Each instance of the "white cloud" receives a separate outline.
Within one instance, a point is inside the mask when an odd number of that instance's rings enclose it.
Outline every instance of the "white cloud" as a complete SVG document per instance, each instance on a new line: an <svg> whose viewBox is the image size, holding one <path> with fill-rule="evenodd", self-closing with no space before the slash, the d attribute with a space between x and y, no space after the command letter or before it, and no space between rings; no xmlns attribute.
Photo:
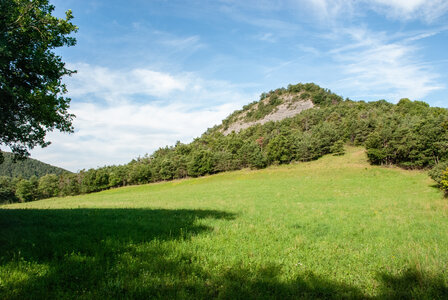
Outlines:
<svg viewBox="0 0 448 300"><path fill-rule="evenodd" d="M68 96L79 101L92 101L96 99L105 100L110 103L129 101L133 99L133 96L140 96L146 101L183 102L187 101L192 108L203 105L205 103L217 103L241 101L242 99L241 94L235 91L245 86L232 84L225 81L204 79L192 73L185 72L174 75L164 72L155 71L149 68L139 68L128 70L119 70L82 63L68 65L70 69L74 69L78 71L75 75L67 79Z"/></svg>
<svg viewBox="0 0 448 300"><path fill-rule="evenodd" d="M53 143L48 148L32 150L32 157L74 171L81 169L113 164L127 163L132 159L168 145L174 145L175 141L189 142L195 137L199 136L208 128L220 123L230 112L253 100L255 95L241 93L242 86L235 86L223 81L206 80L187 72L178 76L143 68L124 71L85 64L77 64L78 73L70 80L69 95L72 99L71 113L76 115L74 122L75 134L50 133L47 139ZM136 95L140 96L139 101L133 101ZM155 96L157 101L151 101ZM106 102L100 101L105 98Z"/></svg>
<svg viewBox="0 0 448 300"><path fill-rule="evenodd" d="M107 68L99 66L93 66L83 63L77 64L70 64L68 68L77 70L77 74L67 80L68 89L71 97L77 97L92 94L100 95L106 99L115 99L118 95L122 96L136 94L141 94L155 96L165 96L177 90L184 91L187 85L186 78L175 77L169 74L141 68L128 71L124 70L111 70Z"/></svg>
<svg viewBox="0 0 448 300"><path fill-rule="evenodd" d="M37 149L32 152L32 157L42 160L73 171L81 169L113 164L120 164L127 163L132 159L147 153L151 153L158 148L173 144L178 140L189 143L193 138L198 136L224 118L238 106L234 104L221 105L207 109L190 111L188 106L177 104L162 106L151 104L140 105L133 103L126 103L108 106L92 103L79 103L73 105L72 112L78 115L74 122L75 134L50 133L48 139L52 141L52 145L43 149Z"/></svg>

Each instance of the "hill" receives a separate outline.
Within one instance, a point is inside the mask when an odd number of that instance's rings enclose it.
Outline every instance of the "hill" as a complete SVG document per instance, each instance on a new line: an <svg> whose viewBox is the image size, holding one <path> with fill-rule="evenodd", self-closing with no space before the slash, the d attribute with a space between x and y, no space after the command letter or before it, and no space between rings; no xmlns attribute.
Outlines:
<svg viewBox="0 0 448 300"><path fill-rule="evenodd" d="M78 298L99 299L133 298L195 299L445 299L448 294L448 225L446 201L424 172L369 165L365 149L348 147L344 156L327 155L315 161L270 167L262 170L243 170L196 178L121 188L80 196L50 199L0 207L0 281L0 299Z"/></svg>
<svg viewBox="0 0 448 300"><path fill-rule="evenodd" d="M49 176L37 182L20 182L20 188L11 183L4 184L5 195L15 194L16 198L6 197L4 201L29 201L51 196L64 196L95 192L116 187L207 175L246 168L259 169L273 165L312 161L328 154L340 155L344 153L344 145L361 146L366 148L369 162L375 165L399 166L407 169L433 169L432 176L441 187L448 190L448 110L444 108L430 107L427 103L403 98L396 105L383 100L371 102L345 100L341 97L312 83L303 84L299 83L262 94L259 101L254 102L233 113L220 124L208 130L189 144L178 143L172 146L162 147L150 155L138 158L125 165L104 167L96 169L83 170L75 174L64 173L60 176Z"/></svg>
<svg viewBox="0 0 448 300"><path fill-rule="evenodd" d="M32 176L41 177L47 174L54 174L59 175L65 173L70 173L70 172L61 168L50 165L35 159L29 158L23 160L19 160L14 163L14 154L6 152L2 152L4 158L4 162L0 166L0 176L15 177L19 177L27 179L31 178Z"/></svg>

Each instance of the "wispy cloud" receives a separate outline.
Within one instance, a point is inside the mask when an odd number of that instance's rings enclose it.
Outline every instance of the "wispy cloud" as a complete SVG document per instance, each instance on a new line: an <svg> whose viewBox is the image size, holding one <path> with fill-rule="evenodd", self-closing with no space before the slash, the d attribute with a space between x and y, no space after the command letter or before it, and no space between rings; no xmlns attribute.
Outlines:
<svg viewBox="0 0 448 300"><path fill-rule="evenodd" d="M372 10L391 19L399 21L420 20L427 23L432 23L448 12L448 2L444 0L296 0L290 1L286 0L281 2L285 5L297 11L306 11L314 15L314 18L325 24L330 25L339 20L347 19L351 19L356 17L363 16L370 10Z"/></svg>
<svg viewBox="0 0 448 300"><path fill-rule="evenodd" d="M312 55L317 56L321 55L321 51L318 49L314 47L301 44L296 47L301 51L301 52Z"/></svg>
<svg viewBox="0 0 448 300"><path fill-rule="evenodd" d="M408 38L393 42L388 40L385 35L363 29L358 28L354 29L347 29L343 32L348 35L350 43L344 47L332 49L329 53L340 65L342 79L336 83L343 87L358 91L358 97L381 97L396 101L402 97L407 97L415 99L421 99L433 91L445 87L438 80L438 74L432 69L430 64L419 59L418 54L419 49L411 43L412 39Z"/></svg>
<svg viewBox="0 0 448 300"><path fill-rule="evenodd" d="M276 12L289 6L288 1L278 1L274 2L270 1L223 1L225 5L221 7L221 12L225 14L232 19L238 22L248 24L252 26L267 29L275 32L276 36L288 36L303 28L297 22L293 22L276 17Z"/></svg>
<svg viewBox="0 0 448 300"><path fill-rule="evenodd" d="M196 50L205 46L205 45L200 42L200 38L197 34L193 36L185 37L186 38L170 37L164 37L166 38L160 40L159 43L173 48L179 51L181 51L187 49L191 49Z"/></svg>
<svg viewBox="0 0 448 300"><path fill-rule="evenodd" d="M325 24L331 25L340 18L350 18L355 12L355 3L357 3L353 1L337 0L303 0L295 2L294 9L299 10L304 7L314 15L314 18Z"/></svg>
<svg viewBox="0 0 448 300"><path fill-rule="evenodd" d="M274 43L277 41L277 40L274 34L272 33L263 33L256 35L253 37L257 40L265 42Z"/></svg>
<svg viewBox="0 0 448 300"><path fill-rule="evenodd" d="M428 23L431 23L439 18L448 11L448 2L444 0L376 0L367 2L371 8L375 9L376 11L394 19L405 21L415 19L420 19Z"/></svg>

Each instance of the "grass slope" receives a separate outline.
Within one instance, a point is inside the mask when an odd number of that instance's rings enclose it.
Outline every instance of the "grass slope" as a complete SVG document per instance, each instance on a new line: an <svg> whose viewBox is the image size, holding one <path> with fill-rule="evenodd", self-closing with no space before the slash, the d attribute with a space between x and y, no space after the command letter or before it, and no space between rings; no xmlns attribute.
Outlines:
<svg viewBox="0 0 448 300"><path fill-rule="evenodd" d="M116 189L82 196L52 199L0 207L0 299L41 298L225 298L232 299L271 298L283 299L294 298L448 298L448 204L424 172L369 166L362 148L349 148L347 155L339 157L328 156L313 162L274 167L257 171L237 171L201 178Z"/></svg>

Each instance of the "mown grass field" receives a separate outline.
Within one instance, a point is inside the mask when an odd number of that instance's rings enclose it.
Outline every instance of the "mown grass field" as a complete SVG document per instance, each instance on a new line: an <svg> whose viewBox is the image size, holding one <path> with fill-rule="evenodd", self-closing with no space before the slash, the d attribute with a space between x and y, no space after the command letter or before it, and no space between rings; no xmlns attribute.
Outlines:
<svg viewBox="0 0 448 300"><path fill-rule="evenodd" d="M362 148L348 148L348 153L342 157L327 156L317 161L274 167L257 171L244 170L201 178L116 189L88 195L50 199L28 203L0 206L0 299L75 298L214 298L237 299L266 298L280 299L297 298L371 298L448 299L448 202L424 172L369 166Z"/></svg>

